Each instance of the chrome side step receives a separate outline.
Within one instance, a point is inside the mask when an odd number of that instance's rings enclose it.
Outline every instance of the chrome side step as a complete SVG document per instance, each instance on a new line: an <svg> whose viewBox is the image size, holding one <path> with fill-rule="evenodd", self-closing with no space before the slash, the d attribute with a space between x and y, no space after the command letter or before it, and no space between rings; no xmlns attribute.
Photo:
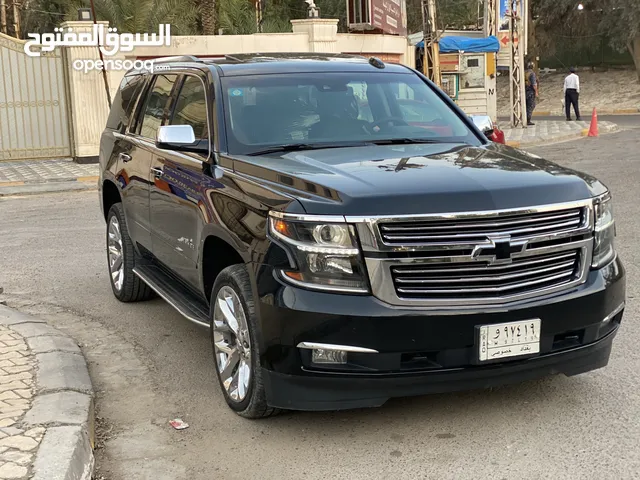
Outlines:
<svg viewBox="0 0 640 480"><path fill-rule="evenodd" d="M198 325L206 328L210 328L209 311L209 307L185 288L169 277L159 267L152 265L141 265L134 268L133 272L153 290L188 320Z"/></svg>

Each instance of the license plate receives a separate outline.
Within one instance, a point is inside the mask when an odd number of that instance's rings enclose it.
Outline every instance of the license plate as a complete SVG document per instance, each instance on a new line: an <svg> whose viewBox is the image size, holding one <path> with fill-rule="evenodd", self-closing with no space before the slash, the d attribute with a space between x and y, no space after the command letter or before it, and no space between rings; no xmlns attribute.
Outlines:
<svg viewBox="0 0 640 480"><path fill-rule="evenodd" d="M540 335L541 319L531 319L529 320L480 326L479 339L479 361L487 361L527 355L535 354L540 352Z"/></svg>

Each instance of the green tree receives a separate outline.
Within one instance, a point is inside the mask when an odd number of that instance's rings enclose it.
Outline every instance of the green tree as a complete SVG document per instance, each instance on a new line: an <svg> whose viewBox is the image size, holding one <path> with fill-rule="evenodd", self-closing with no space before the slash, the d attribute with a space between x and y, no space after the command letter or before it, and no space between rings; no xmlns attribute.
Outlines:
<svg viewBox="0 0 640 480"><path fill-rule="evenodd" d="M198 21L200 9L190 0L95 0L96 16L98 20L109 21L110 26L117 27L120 33L151 33L158 30L158 24L169 23L172 27L171 34L176 35L185 35L199 33ZM50 32L64 20L77 20L77 8L87 8L89 3L85 0L31 0L26 2L22 10L23 20L25 27L21 30L29 32Z"/></svg>
<svg viewBox="0 0 640 480"><path fill-rule="evenodd" d="M570 37L586 46L598 46L603 36L608 38L612 46L621 51L628 50L633 57L637 73L640 81L640 2L628 0L531 0L532 15L534 19L536 36L533 40L539 50L552 51L559 36ZM579 3L583 5L583 9L578 8Z"/></svg>

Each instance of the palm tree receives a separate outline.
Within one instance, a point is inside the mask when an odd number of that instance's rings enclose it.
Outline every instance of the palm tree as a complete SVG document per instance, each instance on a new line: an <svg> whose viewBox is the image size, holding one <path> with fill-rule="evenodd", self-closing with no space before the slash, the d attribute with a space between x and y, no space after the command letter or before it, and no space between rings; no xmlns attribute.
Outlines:
<svg viewBox="0 0 640 480"><path fill-rule="evenodd" d="M196 0L202 27L202 33L205 35L215 35L216 33L217 14L218 2L215 0Z"/></svg>
<svg viewBox="0 0 640 480"><path fill-rule="evenodd" d="M148 33L157 32L159 24L170 23L172 28L170 32L174 35L198 34L198 9L192 0L94 0L97 20L107 20L112 27L117 27L120 33ZM25 23L29 25L29 32L51 32L52 28L65 20L75 20L77 16L77 9L89 7L89 0L28 0L23 10L26 14ZM214 3L216 0L208 0Z"/></svg>
<svg viewBox="0 0 640 480"><path fill-rule="evenodd" d="M171 24L172 34L185 35L197 33L196 21L198 17L198 9L191 1L177 0L95 0L96 17L100 20L108 20L111 26L117 27L120 32L140 33L157 31L159 24ZM83 4L84 0L71 0Z"/></svg>

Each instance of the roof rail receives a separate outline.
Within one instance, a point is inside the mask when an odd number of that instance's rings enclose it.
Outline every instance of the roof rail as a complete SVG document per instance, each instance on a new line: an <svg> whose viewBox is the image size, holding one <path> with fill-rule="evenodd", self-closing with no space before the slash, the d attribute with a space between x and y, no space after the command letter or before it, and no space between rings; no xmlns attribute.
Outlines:
<svg viewBox="0 0 640 480"><path fill-rule="evenodd" d="M161 57L154 59L154 63L182 62L191 62L204 63L200 59L192 55L182 55L180 56Z"/></svg>
<svg viewBox="0 0 640 480"><path fill-rule="evenodd" d="M225 57L225 59L238 62L242 62L244 61L236 56L232 54L226 54Z"/></svg>

